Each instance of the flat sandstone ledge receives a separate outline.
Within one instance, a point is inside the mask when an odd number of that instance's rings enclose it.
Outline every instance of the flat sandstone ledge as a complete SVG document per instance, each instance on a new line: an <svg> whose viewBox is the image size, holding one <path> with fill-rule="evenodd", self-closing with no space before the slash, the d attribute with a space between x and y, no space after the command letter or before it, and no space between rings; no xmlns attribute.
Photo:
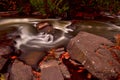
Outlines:
<svg viewBox="0 0 120 80"><path fill-rule="evenodd" d="M72 59L76 60L84 65L85 68L91 73L98 78L102 80L116 80L116 79L118 76L120 72L120 63L116 60L113 58L112 54L108 49L108 47L113 46L115 45L110 41L105 38L92 34L85 32L79 32L77 36L71 39L67 47L67 51L69 52Z"/></svg>

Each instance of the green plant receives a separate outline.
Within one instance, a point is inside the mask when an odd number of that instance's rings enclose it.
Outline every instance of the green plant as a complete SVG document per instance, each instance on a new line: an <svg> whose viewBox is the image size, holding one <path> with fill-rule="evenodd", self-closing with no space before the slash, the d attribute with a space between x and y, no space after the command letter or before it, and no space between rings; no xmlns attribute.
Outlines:
<svg viewBox="0 0 120 80"><path fill-rule="evenodd" d="M45 14L44 5L44 3L45 5L44 0L30 0L31 5L37 10L41 12L43 14Z"/></svg>
<svg viewBox="0 0 120 80"><path fill-rule="evenodd" d="M120 5L120 1L118 0L96 0L97 4L96 6L102 10L104 11L108 11L112 13L115 13L120 10L120 6L118 5Z"/></svg>
<svg viewBox="0 0 120 80"><path fill-rule="evenodd" d="M49 16L57 16L55 15L60 16L61 16L61 15L69 10L69 7L67 2L64 2L64 0L30 0L31 5L34 7L36 7L34 8L40 12L40 13L44 15L45 14L46 15L47 14Z"/></svg>

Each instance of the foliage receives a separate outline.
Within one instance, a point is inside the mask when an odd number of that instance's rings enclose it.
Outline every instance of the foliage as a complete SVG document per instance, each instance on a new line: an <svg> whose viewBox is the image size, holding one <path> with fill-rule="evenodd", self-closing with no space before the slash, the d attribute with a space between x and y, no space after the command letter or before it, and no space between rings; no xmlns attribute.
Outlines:
<svg viewBox="0 0 120 80"><path fill-rule="evenodd" d="M81 2L82 6L85 6L94 8L98 9L102 11L107 11L112 13L116 12L120 10L120 5L119 7L120 3L120 0L82 0Z"/></svg>
<svg viewBox="0 0 120 80"><path fill-rule="evenodd" d="M66 12L69 16L69 17L73 15L73 16L78 12L85 12L89 13L93 12L94 13L95 11L99 13L101 11L106 11L112 13L117 13L119 11L120 13L120 0L0 0L0 11L12 11L17 10L18 12L31 13L32 10L33 12L33 9L38 11L43 15L48 15L46 16L51 17L62 16L62 17L66 15ZM30 7L29 4L27 7L26 3L28 3L28 5L30 1ZM29 8L31 9L28 9Z"/></svg>
<svg viewBox="0 0 120 80"><path fill-rule="evenodd" d="M120 10L120 6L118 5L120 5L120 1L118 0L97 0L97 2L98 8L102 9L102 10L111 12L112 13L116 12Z"/></svg>
<svg viewBox="0 0 120 80"><path fill-rule="evenodd" d="M68 8L69 9L68 3L65 2L64 4L64 0L30 0L31 5L36 8L36 11L37 9L40 13L49 15L50 16L56 15L60 16L64 13L67 12Z"/></svg>
<svg viewBox="0 0 120 80"><path fill-rule="evenodd" d="M12 11L16 10L17 6L16 8L16 1L12 0L0 0L0 11L5 11L12 10Z"/></svg>

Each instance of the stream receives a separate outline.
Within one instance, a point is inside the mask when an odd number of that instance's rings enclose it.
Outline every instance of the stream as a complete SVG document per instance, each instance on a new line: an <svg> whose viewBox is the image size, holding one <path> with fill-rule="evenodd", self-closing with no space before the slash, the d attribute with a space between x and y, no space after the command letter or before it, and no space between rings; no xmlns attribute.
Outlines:
<svg viewBox="0 0 120 80"><path fill-rule="evenodd" d="M4 35L4 34L8 34L8 37L10 37L14 35L20 35L20 37L14 40L16 41L15 47L18 49L24 48L28 47L34 49L44 49L60 47L67 43L70 39L70 38L74 37L77 33L81 31L85 31L91 33L108 38L108 39L112 40L116 34L120 34L120 26L118 25L119 21L115 23L114 21L112 24L112 20L108 21L104 21L87 20L81 20L73 21L73 23L71 26L70 21L62 21L58 19L43 19L25 18L18 18L10 19L5 18L7 19L0 19L0 37ZM42 32L40 32L35 28L37 23L43 21L47 21L51 23L54 27L55 31L50 34Z"/></svg>
<svg viewBox="0 0 120 80"><path fill-rule="evenodd" d="M12 39L13 43L14 42L12 45L12 48L10 44L10 48L12 49L13 54L11 55L17 55L17 59L23 62L28 65L29 65L35 70L39 70L38 65L38 64L48 53L51 49L56 49L63 48L65 52L67 44L69 43L70 39L77 35L80 31L84 31L98 35L109 39L114 41L114 37L116 34L120 34L120 29L119 25L114 24L109 21L107 22L91 20L81 20L65 21L57 19L43 19L25 18L18 18L10 19L5 18L7 19L0 19L0 41L1 45L3 43L8 43L10 42L6 40ZM50 24L51 25L47 26L49 28L37 29L37 24L41 23L46 23L46 22ZM50 33L49 31L50 28ZM8 39L5 38L7 37ZM1 55L3 54L2 52ZM41 24L43 25L45 24Z"/></svg>
<svg viewBox="0 0 120 80"><path fill-rule="evenodd" d="M112 23L109 21L104 22L102 21L88 20L81 20L76 22L75 21L74 26L76 26L76 30L73 32L76 34L80 31L84 31L98 35L109 39L112 40L116 34L120 34L120 26L117 25Z"/></svg>
<svg viewBox="0 0 120 80"><path fill-rule="evenodd" d="M58 19L40 19L24 18L19 19L17 18L12 19L1 19L0 22L0 33L2 37L3 35L1 34L8 34L8 37L11 37L16 35L17 37L19 34L19 37L15 39L16 44L15 45L16 48L18 49L22 49L22 51L40 50L44 50L54 48L65 46L69 39L67 35L66 37L66 33L70 30L72 29L65 28L71 24L71 22L69 21L61 21ZM50 23L50 25L51 23L53 28L54 26L54 28L53 32L49 33L45 33L44 31L40 32L38 29L37 31L36 24L40 22L43 22L46 21Z"/></svg>

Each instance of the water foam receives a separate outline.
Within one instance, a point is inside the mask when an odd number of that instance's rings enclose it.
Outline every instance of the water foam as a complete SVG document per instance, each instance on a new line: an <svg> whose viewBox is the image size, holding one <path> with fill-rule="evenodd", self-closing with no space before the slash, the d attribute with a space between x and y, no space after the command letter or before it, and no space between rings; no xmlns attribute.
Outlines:
<svg viewBox="0 0 120 80"><path fill-rule="evenodd" d="M21 37L20 35L21 38L20 39L16 39L16 43L15 47L17 47L17 49L20 49L20 46L23 44L29 46L34 46L32 47L36 46L36 47L40 45L38 44L49 44L53 42L54 40L54 39L53 35L42 32L36 35L31 35L26 33L28 32L23 33L25 32L21 32ZM29 45L28 42L33 43L33 45ZM23 29L25 30L24 27Z"/></svg>
<svg viewBox="0 0 120 80"><path fill-rule="evenodd" d="M47 45L51 45L53 44L55 45L59 42L66 40L66 38L64 34L70 32L68 31L73 31L73 30L66 27L71 25L71 22L69 21L60 21L60 19L35 19L23 18L19 19L15 18L16 19L2 19L1 18L0 23L1 21L0 26L7 25L5 24L10 25L15 25L15 27L17 27L19 29L20 33L20 38L19 38L15 40L16 42L15 48L16 47L18 49L20 49L20 47L22 44L30 46L34 46L39 47L43 44ZM37 23L41 22L43 21L47 21L51 23L52 24L54 29L57 29L63 32L60 37L56 40L54 40L54 36L50 34L44 33L42 32L35 35L34 33L33 35L33 31L30 30L33 30L33 26L35 28ZM29 43L31 43L34 45L29 45Z"/></svg>

